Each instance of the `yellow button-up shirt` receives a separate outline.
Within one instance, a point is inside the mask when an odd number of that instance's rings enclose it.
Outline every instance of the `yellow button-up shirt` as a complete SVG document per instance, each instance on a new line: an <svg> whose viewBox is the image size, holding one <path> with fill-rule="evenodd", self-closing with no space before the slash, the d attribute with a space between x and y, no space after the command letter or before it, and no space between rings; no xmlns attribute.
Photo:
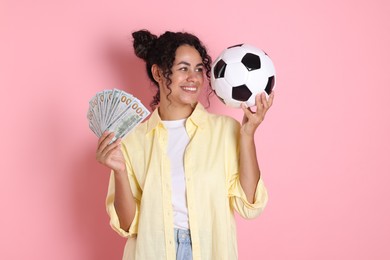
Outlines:
<svg viewBox="0 0 390 260"><path fill-rule="evenodd" d="M192 114L186 121L185 127L190 139L184 155L184 166L189 222L194 260L226 260L238 258L234 209L244 218L254 218L261 213L267 202L268 196L261 178L257 185L254 204L249 203L239 181L239 138L240 124L232 118L208 113L201 104L198 104ZM158 259L172 260L176 259L175 252L171 183L170 161L167 154L167 131L162 122L156 109L152 114L149 120L141 124L124 138L122 148L126 161L129 180L136 203L136 214L129 230L121 229L114 205L115 183L111 175L106 203L111 227L121 235L128 238L125 248L123 259L160 260Z"/></svg>

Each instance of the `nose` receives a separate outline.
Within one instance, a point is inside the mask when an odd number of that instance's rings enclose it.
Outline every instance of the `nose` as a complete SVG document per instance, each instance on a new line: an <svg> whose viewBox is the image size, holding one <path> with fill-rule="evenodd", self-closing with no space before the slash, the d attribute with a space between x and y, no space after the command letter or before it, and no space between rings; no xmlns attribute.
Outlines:
<svg viewBox="0 0 390 260"><path fill-rule="evenodd" d="M196 77L195 76L196 73L192 70L188 70L187 77L187 81L193 82L194 80L195 82Z"/></svg>
<svg viewBox="0 0 390 260"><path fill-rule="evenodd" d="M201 72L199 72L195 70L188 70L187 77L187 81L190 82L201 82L202 84L203 80L203 73Z"/></svg>

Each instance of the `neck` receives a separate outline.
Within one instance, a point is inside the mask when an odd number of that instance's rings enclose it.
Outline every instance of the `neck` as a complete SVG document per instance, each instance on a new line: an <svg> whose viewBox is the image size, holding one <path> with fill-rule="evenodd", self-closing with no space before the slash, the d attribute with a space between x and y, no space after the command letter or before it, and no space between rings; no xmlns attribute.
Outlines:
<svg viewBox="0 0 390 260"><path fill-rule="evenodd" d="M172 104L161 104L158 108L158 110L161 120L167 120L165 121L173 120L177 120L187 118L191 115L195 108L196 104L190 105L179 106Z"/></svg>

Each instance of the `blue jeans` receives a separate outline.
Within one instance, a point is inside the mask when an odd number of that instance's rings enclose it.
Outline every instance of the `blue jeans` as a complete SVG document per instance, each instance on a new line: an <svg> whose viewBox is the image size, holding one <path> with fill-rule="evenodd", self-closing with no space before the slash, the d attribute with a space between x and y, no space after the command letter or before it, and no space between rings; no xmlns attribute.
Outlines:
<svg viewBox="0 0 390 260"><path fill-rule="evenodd" d="M174 239L176 247L176 260L192 260L192 251L191 238L190 231L188 230L184 230L175 228L174 231Z"/></svg>

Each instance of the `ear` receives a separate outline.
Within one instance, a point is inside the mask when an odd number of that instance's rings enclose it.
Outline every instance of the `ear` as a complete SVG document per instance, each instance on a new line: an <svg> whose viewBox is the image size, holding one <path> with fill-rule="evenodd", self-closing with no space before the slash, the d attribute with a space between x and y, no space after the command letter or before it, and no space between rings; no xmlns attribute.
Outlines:
<svg viewBox="0 0 390 260"><path fill-rule="evenodd" d="M162 81L162 73L160 68L155 64L153 64L151 68L151 70L154 80L158 82L160 84Z"/></svg>

